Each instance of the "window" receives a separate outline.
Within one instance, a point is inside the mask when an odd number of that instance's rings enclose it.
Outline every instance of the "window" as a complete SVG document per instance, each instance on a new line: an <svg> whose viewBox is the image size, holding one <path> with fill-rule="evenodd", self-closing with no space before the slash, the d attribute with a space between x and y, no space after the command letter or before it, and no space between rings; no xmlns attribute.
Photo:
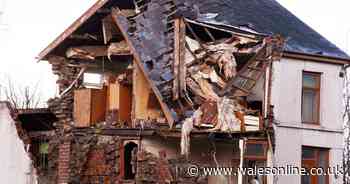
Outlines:
<svg viewBox="0 0 350 184"><path fill-rule="evenodd" d="M320 93L320 73L304 72L303 71L302 92L302 122L305 123L310 123L317 124L319 123Z"/></svg>
<svg viewBox="0 0 350 184"><path fill-rule="evenodd" d="M48 140L47 140L43 138L33 138L31 142L30 151L34 158L34 166L40 168L40 171L47 171L48 167L48 155L49 145Z"/></svg>
<svg viewBox="0 0 350 184"><path fill-rule="evenodd" d="M302 149L302 167L307 169L308 171L312 168L323 168L323 170L327 172L327 169L329 165L329 151L328 149L320 148L316 148L303 146ZM301 184L328 184L329 180L328 175L309 175L307 176L302 176L301 179Z"/></svg>
<svg viewBox="0 0 350 184"><path fill-rule="evenodd" d="M40 158L39 163L40 167L44 170L47 170L48 168L48 157L49 143L47 142L41 142L39 146L39 156Z"/></svg>

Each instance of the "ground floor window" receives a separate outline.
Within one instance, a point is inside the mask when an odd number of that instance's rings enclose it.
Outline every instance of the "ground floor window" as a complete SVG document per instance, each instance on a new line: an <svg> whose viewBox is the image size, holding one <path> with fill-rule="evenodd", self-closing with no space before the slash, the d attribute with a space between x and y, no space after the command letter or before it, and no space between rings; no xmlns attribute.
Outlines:
<svg viewBox="0 0 350 184"><path fill-rule="evenodd" d="M329 165L329 149L303 146L302 149L302 167L307 169L309 173L312 168L323 168L324 172L325 170L326 172ZM301 184L329 184L329 179L328 175L311 175L311 174L307 176L301 176Z"/></svg>
<svg viewBox="0 0 350 184"><path fill-rule="evenodd" d="M40 138L38 138L32 140L30 148L30 151L33 157L34 161L34 165L39 168L40 168L40 171L47 171L48 167L48 151L49 145L48 140Z"/></svg>
<svg viewBox="0 0 350 184"><path fill-rule="evenodd" d="M40 142L39 149L39 163L41 168L45 170L49 169L48 168L48 151L49 145L48 141L42 141L44 142Z"/></svg>

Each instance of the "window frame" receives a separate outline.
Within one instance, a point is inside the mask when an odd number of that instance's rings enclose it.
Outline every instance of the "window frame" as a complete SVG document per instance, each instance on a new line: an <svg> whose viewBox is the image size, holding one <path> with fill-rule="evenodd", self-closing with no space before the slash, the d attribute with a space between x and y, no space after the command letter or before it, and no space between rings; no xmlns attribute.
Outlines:
<svg viewBox="0 0 350 184"><path fill-rule="evenodd" d="M302 151L301 156L303 152L303 149L312 149L310 150L314 151L314 157L312 158L305 158L301 157L301 166L303 167L308 164L313 163L315 164L315 167L319 167L320 153L321 152L325 152L326 156L326 164L328 168L330 165L330 149L328 148L322 148L318 147L306 146L303 145L301 151ZM324 175L326 180L325 179L326 184L329 184L330 182L330 180L329 175ZM318 175L314 175L314 176L309 175L308 177L315 177L314 180L318 181ZM313 184L315 183L310 183Z"/></svg>
<svg viewBox="0 0 350 184"><path fill-rule="evenodd" d="M322 73L320 72L314 72L306 71L302 71L302 84L301 103L301 119L302 123L307 124L321 125L320 124L320 110L321 92L321 77ZM304 121L303 116L303 102L304 90L310 90L314 91L317 95L316 98L317 108L316 121L312 122L306 121ZM304 84L304 76L307 75L317 78L316 79L316 86L315 88L309 87L305 87Z"/></svg>

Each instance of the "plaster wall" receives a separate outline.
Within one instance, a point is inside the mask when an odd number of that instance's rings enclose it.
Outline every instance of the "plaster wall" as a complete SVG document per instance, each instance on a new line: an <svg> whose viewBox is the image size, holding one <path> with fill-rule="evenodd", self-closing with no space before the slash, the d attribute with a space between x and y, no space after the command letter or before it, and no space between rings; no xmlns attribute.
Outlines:
<svg viewBox="0 0 350 184"><path fill-rule="evenodd" d="M24 148L24 144L17 134L16 126L14 121L10 115L10 111L5 103L0 103L0 133L1 137L0 142L1 147L0 158L1 167L0 168L0 175L1 183L8 184L37 184L37 179L35 173L35 171L32 166L30 157Z"/></svg>
<svg viewBox="0 0 350 184"><path fill-rule="evenodd" d="M301 167L301 156L302 146L309 146L329 149L329 156L330 166L333 167L342 164L342 144L343 140L342 127L342 114L343 110L342 99L342 79L338 76L342 65L337 65L315 62L282 58L281 61L273 63L273 72L272 87L271 104L274 105L275 127L275 133L276 146L275 157L277 166L285 166L289 165ZM302 124L301 117L302 81L302 71L321 72L320 121L319 125ZM278 176L277 183L286 184L297 184L301 183L301 177L297 175L292 176ZM341 176L330 176L330 183L341 183Z"/></svg>

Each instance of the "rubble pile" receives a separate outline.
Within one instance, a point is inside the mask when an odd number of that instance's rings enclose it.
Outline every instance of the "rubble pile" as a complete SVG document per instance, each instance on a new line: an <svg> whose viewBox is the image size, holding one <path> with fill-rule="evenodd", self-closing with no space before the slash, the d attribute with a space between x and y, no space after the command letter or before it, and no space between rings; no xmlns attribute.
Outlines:
<svg viewBox="0 0 350 184"><path fill-rule="evenodd" d="M233 79L243 71L238 71L238 64L235 55L239 53L246 53L253 55L264 50L264 43L260 41L245 39L234 37L218 41L206 43L202 43L186 36L186 59L187 71L186 84L189 89L190 95L188 100L192 102L192 105L195 109L192 116L186 118L183 122L181 140L181 153L184 155L189 155L190 133L195 127L207 128L207 130L212 132L217 131L227 132L240 131L245 131L245 117L248 107L243 105L245 100L244 96L248 96L250 94L238 95L225 95L223 96L221 92L231 84ZM269 61L265 60L263 67L267 66ZM259 114L255 119L259 125ZM243 90L236 85L236 91ZM259 77L257 77L251 80L259 81ZM253 61L255 58L251 58Z"/></svg>

